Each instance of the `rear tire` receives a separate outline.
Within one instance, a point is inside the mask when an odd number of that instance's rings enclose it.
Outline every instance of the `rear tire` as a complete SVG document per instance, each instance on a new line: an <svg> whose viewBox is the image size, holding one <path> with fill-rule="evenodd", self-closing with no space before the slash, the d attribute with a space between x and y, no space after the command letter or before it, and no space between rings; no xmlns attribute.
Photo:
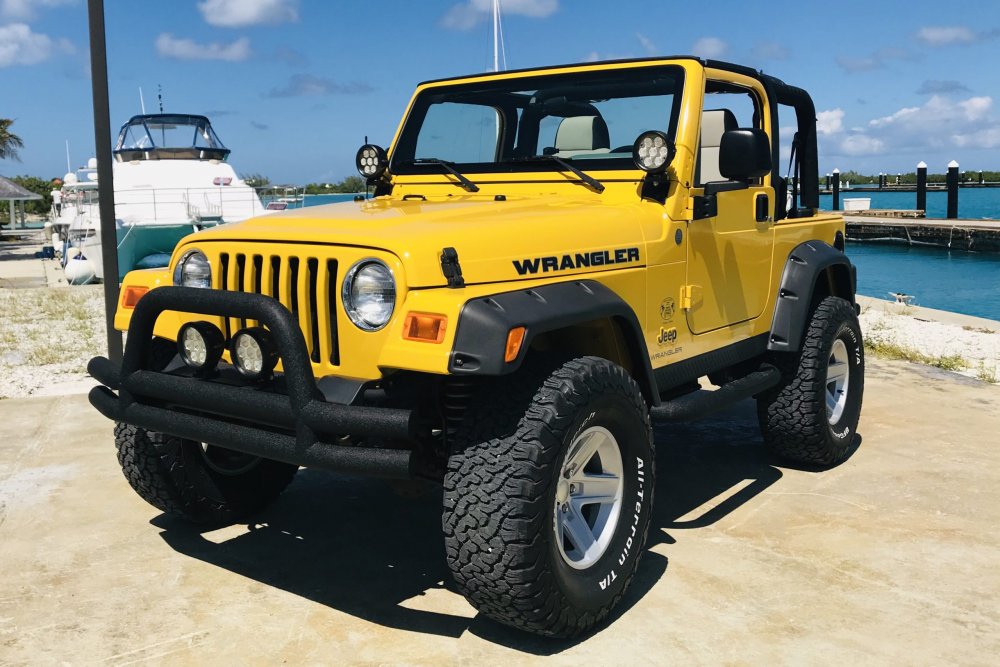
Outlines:
<svg viewBox="0 0 1000 667"><path fill-rule="evenodd" d="M785 354L772 360L782 372L783 382L758 398L758 417L765 444L775 455L795 463L810 465L828 466L840 463L851 453L861 412L864 384L864 347L857 315L851 303L839 297L826 297L817 306L803 338L801 351L796 354Z"/></svg>
<svg viewBox="0 0 1000 667"><path fill-rule="evenodd" d="M299 468L293 465L246 455L121 423L115 425L115 440L119 461L126 479L139 496L158 509L196 523L218 525L232 523L261 510L275 500L291 481Z"/></svg>
<svg viewBox="0 0 1000 667"><path fill-rule="evenodd" d="M502 378L476 396L467 411L445 474L444 523L447 560L459 590L482 613L502 623L542 635L569 637L585 632L604 620L621 598L631 580L643 550L651 514L655 474L648 409L636 383L624 369L605 359L585 356L556 367L528 363L518 374Z"/></svg>

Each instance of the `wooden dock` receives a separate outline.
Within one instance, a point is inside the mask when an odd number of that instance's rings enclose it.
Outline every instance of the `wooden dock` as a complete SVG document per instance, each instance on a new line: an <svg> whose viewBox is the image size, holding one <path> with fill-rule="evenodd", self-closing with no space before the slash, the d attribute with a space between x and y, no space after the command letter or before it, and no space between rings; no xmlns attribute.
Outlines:
<svg viewBox="0 0 1000 667"><path fill-rule="evenodd" d="M1000 220L957 220L893 217L887 217L865 213L861 215L844 214L848 240L857 242L890 243L905 245L935 247L975 252L1000 253Z"/></svg>

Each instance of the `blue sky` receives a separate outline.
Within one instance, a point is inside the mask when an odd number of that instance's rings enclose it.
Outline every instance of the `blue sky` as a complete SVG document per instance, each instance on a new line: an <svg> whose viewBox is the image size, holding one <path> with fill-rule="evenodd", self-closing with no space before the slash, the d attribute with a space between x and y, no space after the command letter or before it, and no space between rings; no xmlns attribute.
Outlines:
<svg viewBox="0 0 1000 667"><path fill-rule="evenodd" d="M1000 2L952 4L946 12L939 1L809 3L772 1L752 11L745 2L687 2L652 0L503 0L508 66L515 68L598 59L691 53L753 65L812 92L819 113L821 170L903 171L924 159L933 171L943 171L948 161L956 158L965 170L1000 169L1000 66ZM353 172L354 153L367 134L375 142L388 144L416 82L484 70L491 65L487 0L382 0L378 2L340 2L312 0L106 0L111 114L115 129L139 110L139 87L151 112L156 106L157 85L162 87L166 111L209 114L239 173L261 172L276 182L335 181ZM93 154L86 0L0 0L0 117L15 117L14 131L24 139L23 164L0 160L0 174L61 175L65 170L65 140L69 140L74 166Z"/></svg>

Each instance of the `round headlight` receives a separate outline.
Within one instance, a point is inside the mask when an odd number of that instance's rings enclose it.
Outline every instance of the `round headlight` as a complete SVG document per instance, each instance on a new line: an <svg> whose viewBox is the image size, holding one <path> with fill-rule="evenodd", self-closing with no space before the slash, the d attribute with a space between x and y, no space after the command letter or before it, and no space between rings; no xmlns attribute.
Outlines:
<svg viewBox="0 0 1000 667"><path fill-rule="evenodd" d="M637 167L647 172L656 173L665 171L675 155L675 145L664 132L654 130L642 133L637 139L633 148L633 159Z"/></svg>
<svg viewBox="0 0 1000 667"><path fill-rule="evenodd" d="M210 371L215 368L221 357L224 346L224 338L222 332L215 326L205 321L190 322L181 327L177 339L178 352L184 363L196 371L201 372Z"/></svg>
<svg viewBox="0 0 1000 667"><path fill-rule="evenodd" d="M197 250L191 250L184 254L176 265L173 278L174 285L199 288L211 288L211 266L205 254Z"/></svg>
<svg viewBox="0 0 1000 667"><path fill-rule="evenodd" d="M231 352L234 365L241 374L250 379L256 379L268 376L277 363L278 357L276 347L272 341L270 332L261 327L254 327L238 331L231 341Z"/></svg>
<svg viewBox="0 0 1000 667"><path fill-rule="evenodd" d="M381 329L389 322L394 309L396 294L395 281L391 270L385 263L375 259L365 259L358 262L348 271L343 283L342 298L346 312L353 323L360 328L367 331L375 331Z"/></svg>
<svg viewBox="0 0 1000 667"><path fill-rule="evenodd" d="M388 164L388 159L385 150L379 146L372 144L365 144L359 150L356 157L356 165L359 172L362 176L369 180L375 179L383 173Z"/></svg>

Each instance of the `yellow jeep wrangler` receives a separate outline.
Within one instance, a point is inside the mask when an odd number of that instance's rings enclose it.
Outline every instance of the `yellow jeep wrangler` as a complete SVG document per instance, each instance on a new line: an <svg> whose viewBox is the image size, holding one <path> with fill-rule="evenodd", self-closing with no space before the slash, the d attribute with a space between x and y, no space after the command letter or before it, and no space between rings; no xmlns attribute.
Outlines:
<svg viewBox="0 0 1000 667"><path fill-rule="evenodd" d="M832 466L851 453L862 402L864 358L855 300L856 271L844 253L843 219L819 210L815 108L807 92L749 68L685 57L564 65L420 83L390 146L363 145L356 161L372 192L353 201L277 213L191 235L175 249L169 269L129 272L115 324L129 333L122 366L96 357L89 370L101 383L89 396L95 408L114 421L119 460L132 487L156 508L200 522L232 522L273 502L301 466L396 479L425 479L443 484L446 557L458 589L483 613L505 624L552 636L574 636L602 622L622 597L644 549L656 482L651 422L696 419L739 400L755 397L764 441L776 455L800 464ZM782 178L778 158L791 164Z"/></svg>

